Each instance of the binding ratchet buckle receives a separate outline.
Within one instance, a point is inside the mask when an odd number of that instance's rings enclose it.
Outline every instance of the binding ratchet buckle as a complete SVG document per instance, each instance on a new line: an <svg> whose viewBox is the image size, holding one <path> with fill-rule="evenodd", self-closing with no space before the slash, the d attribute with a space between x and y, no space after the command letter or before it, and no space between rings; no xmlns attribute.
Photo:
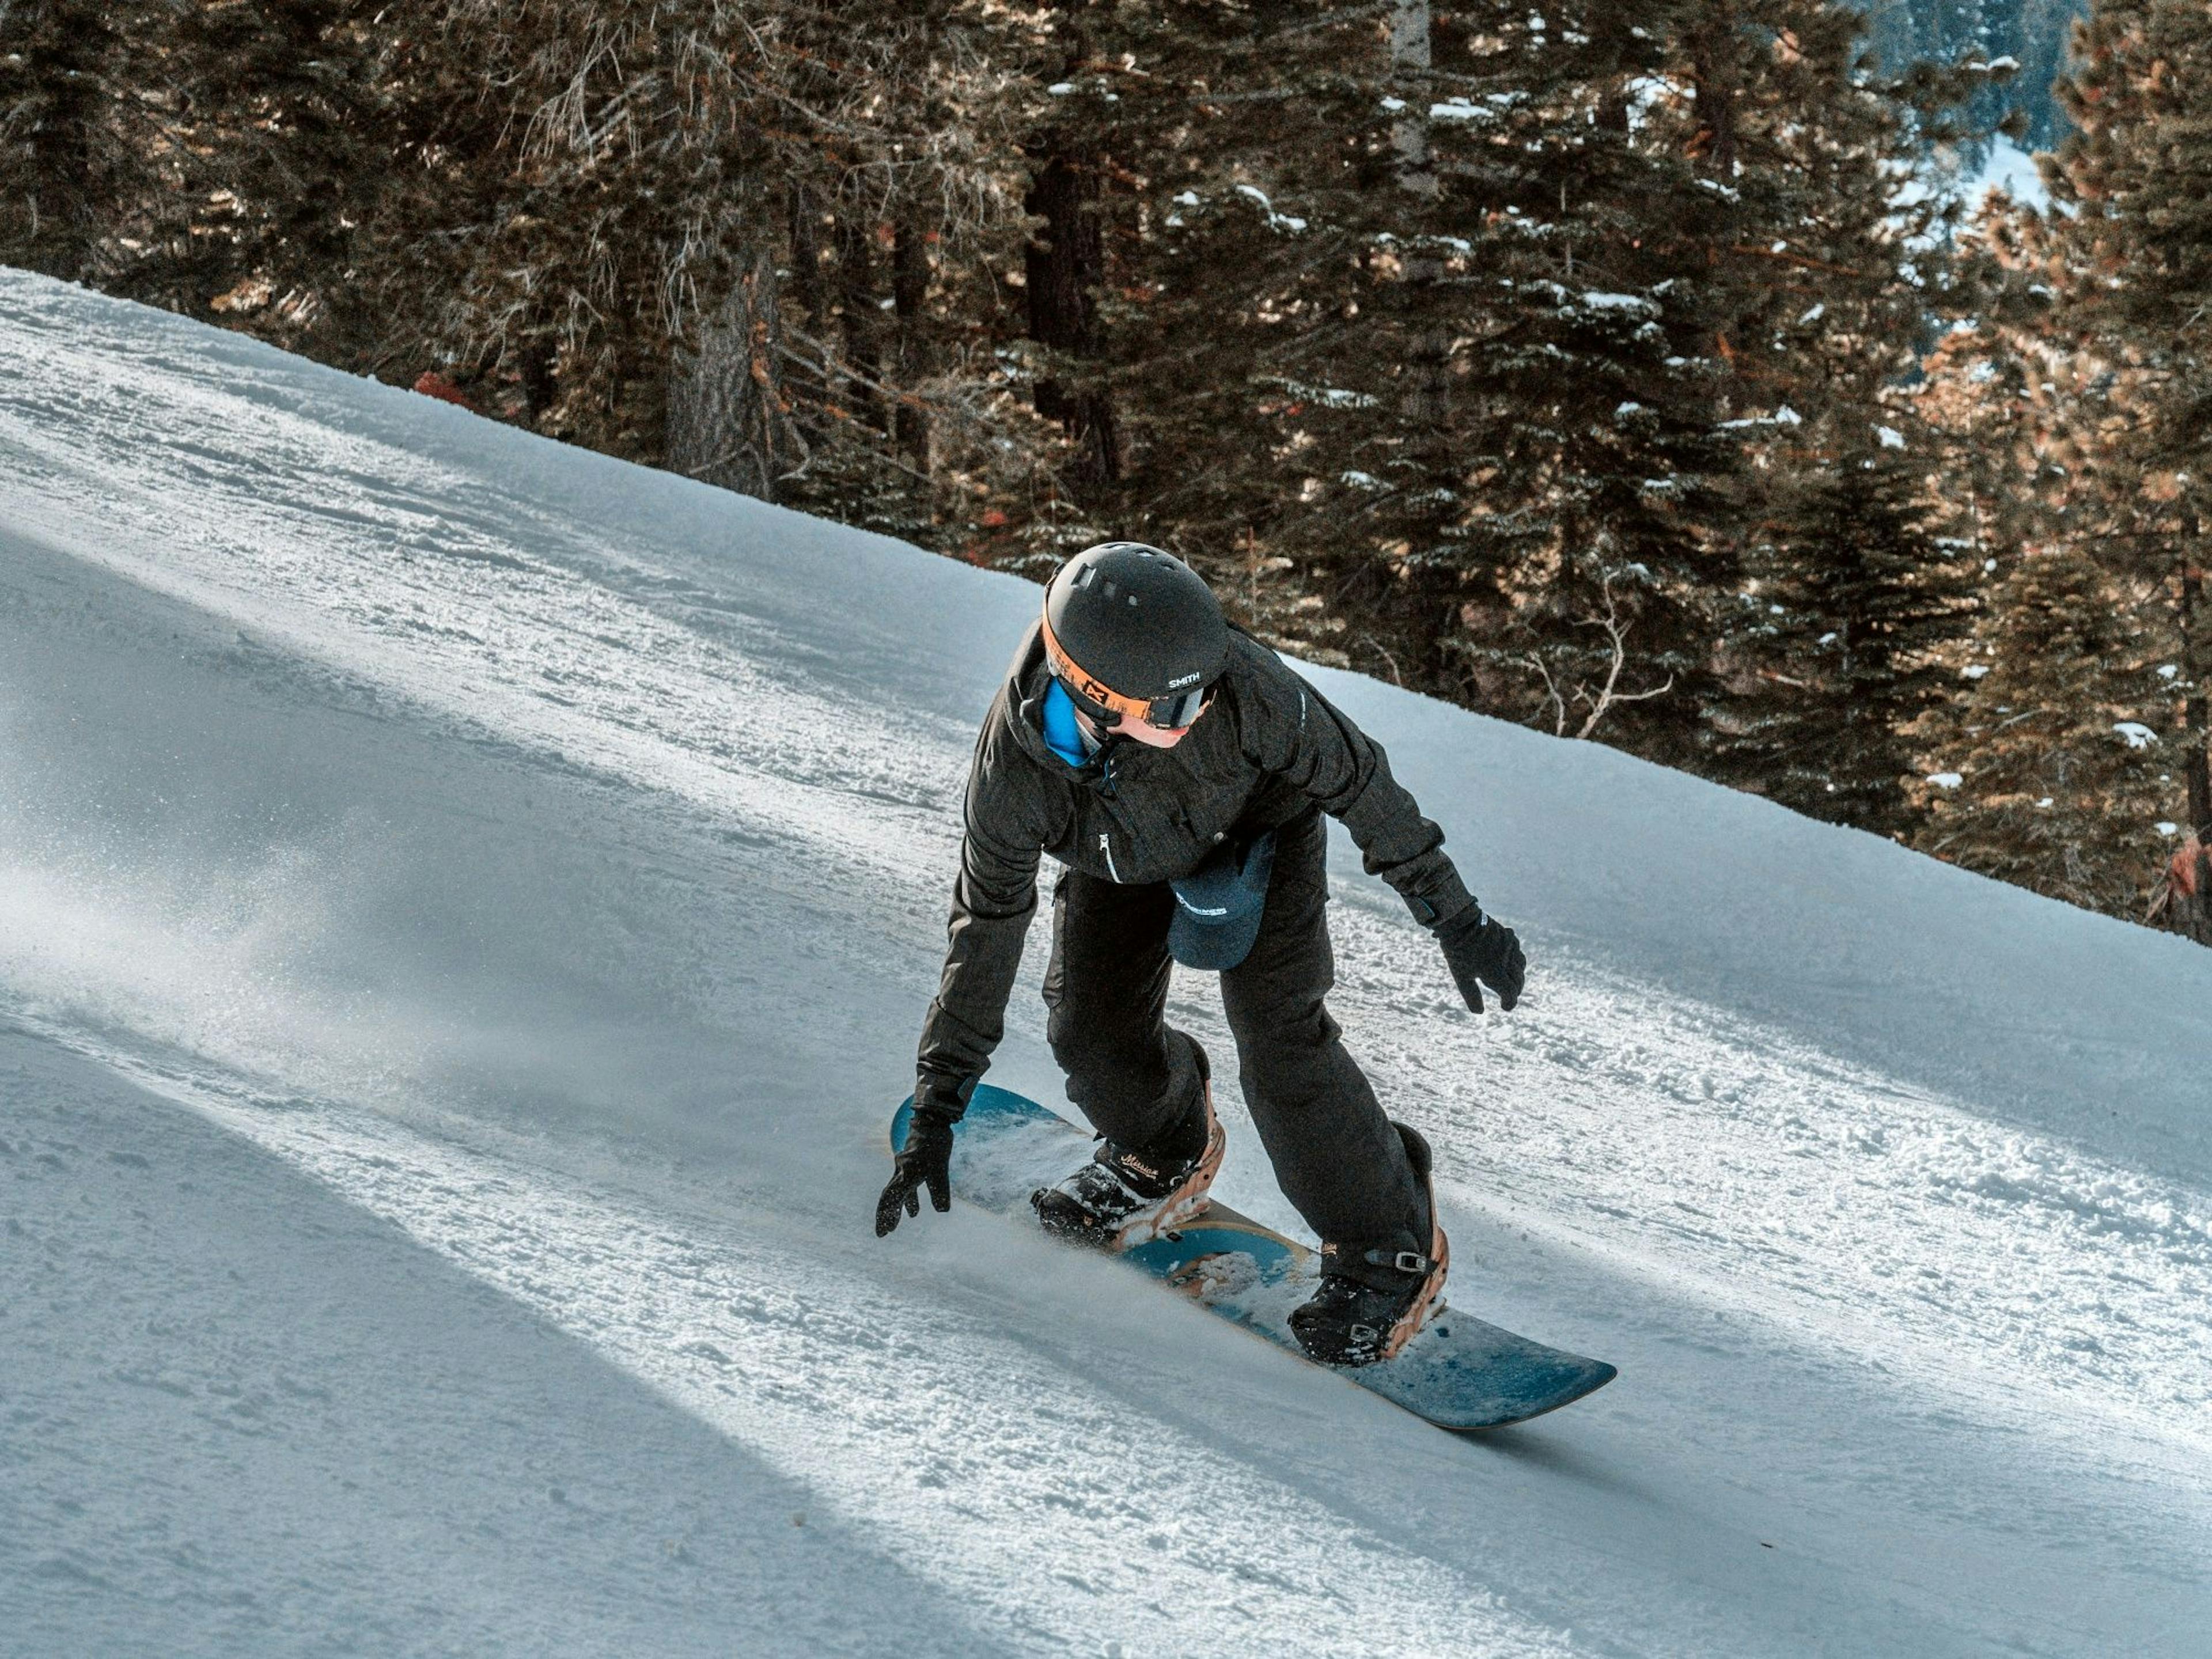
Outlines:
<svg viewBox="0 0 2212 1659"><path fill-rule="evenodd" d="M1372 1249L1365 1252L1364 1259L1370 1266L1391 1267L1400 1272L1410 1274L1426 1274L1434 1265L1431 1258L1416 1251L1402 1250L1393 1252L1379 1249Z"/></svg>

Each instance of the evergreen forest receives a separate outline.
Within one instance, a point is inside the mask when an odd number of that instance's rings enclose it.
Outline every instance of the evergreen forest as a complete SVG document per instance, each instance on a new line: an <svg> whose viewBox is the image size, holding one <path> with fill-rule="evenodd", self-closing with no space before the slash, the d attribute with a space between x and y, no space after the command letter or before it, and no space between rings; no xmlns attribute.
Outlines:
<svg viewBox="0 0 2212 1659"><path fill-rule="evenodd" d="M2212 779L2207 774L2212 448L2212 10L2198 1L1924 0L1863 9L1827 0L1449 3L1440 0L0 0L0 260L210 321L548 435L1040 579L1081 545L1124 537L1170 548L1212 578L1240 623L1297 654L1698 773L2070 902L2212 940ZM1963 183L1998 132L2039 150L2046 200L2027 204Z"/></svg>

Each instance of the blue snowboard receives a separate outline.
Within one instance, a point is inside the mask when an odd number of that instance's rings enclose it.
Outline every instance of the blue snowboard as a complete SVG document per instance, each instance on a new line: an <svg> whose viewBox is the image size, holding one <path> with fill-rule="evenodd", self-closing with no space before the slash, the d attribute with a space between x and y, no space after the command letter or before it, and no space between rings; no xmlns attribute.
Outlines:
<svg viewBox="0 0 2212 1659"><path fill-rule="evenodd" d="M1520 1422L1577 1401L1614 1378L1616 1367L1539 1344L1446 1308L1389 1361L1343 1371L1340 1374L1441 1428L1466 1432ZM1201 1305L1297 1354L1300 1352L1288 1328L1288 1315L1314 1288L1319 1272L1315 1252L1216 1202L1181 1229L1127 1251L1125 1259L1184 1291ZM1088 1137L1048 1109L1012 1091L985 1085L977 1086L957 1133L951 1170L954 1194L988 1211L1027 1218L1030 1191L1060 1180L1089 1154ZM903 1147L911 1116L910 1097L895 1115L890 1136L894 1150Z"/></svg>

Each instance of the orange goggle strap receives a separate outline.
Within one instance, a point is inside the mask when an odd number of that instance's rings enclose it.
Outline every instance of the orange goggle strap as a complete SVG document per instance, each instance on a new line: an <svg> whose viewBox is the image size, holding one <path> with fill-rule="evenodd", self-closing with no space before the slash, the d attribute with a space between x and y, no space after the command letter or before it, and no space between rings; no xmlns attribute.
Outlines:
<svg viewBox="0 0 2212 1659"><path fill-rule="evenodd" d="M1079 697L1116 715L1131 717L1152 726L1159 724L1152 719L1152 710L1161 704L1171 704L1191 694L1185 693L1156 701L1132 698L1115 692L1083 670L1061 647L1052 629L1048 613L1042 620L1042 637L1047 651L1048 670ZM1179 729L1163 726L1165 730Z"/></svg>

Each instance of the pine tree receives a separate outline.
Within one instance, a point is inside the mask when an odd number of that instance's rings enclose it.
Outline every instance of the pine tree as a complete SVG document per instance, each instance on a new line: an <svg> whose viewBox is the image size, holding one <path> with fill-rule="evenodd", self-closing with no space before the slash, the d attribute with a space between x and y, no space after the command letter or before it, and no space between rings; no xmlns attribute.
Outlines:
<svg viewBox="0 0 2212 1659"><path fill-rule="evenodd" d="M1920 724L1927 820L1912 836L1916 847L1970 867L2117 915L2138 916L2184 819L2185 742L2177 718L2190 692L2173 614L2132 557L2115 557L2141 527L2142 502L2132 487L2116 490L2110 441L2136 424L2136 404L2154 382L2139 368L2102 356L2095 340L2066 326L2072 232L2065 222L2009 207L1989 214L1966 250L1980 295L1980 321L1947 337L1915 401L1947 446L1941 505L1954 545L1986 574L1973 635L1952 659L1958 691Z"/></svg>
<svg viewBox="0 0 2212 1659"><path fill-rule="evenodd" d="M2148 720L2167 695L2158 673L2156 642L2130 596L2075 544L2063 541L2021 553L1990 597L1986 624L1967 666L1971 690L1929 728L1934 766L1925 789L1929 818L1917 843L1943 859L2072 902L2118 915L2138 915L2161 847L2158 813L2172 796L2171 756Z"/></svg>
<svg viewBox="0 0 2212 1659"><path fill-rule="evenodd" d="M326 354L346 361L354 338L330 313L349 299L343 273L375 181L374 52L362 27L369 9L356 0L293 0L250 8L210 2L121 9L36 0L0 9L0 257L124 295L301 344L307 329L320 326Z"/></svg>
<svg viewBox="0 0 2212 1659"><path fill-rule="evenodd" d="M197 4L180 12L168 61L170 90L182 103L182 149L191 156L181 196L193 204L192 220L160 301L191 313L203 308L295 349L313 330L324 353L351 365L374 332L372 315L347 276L380 185L382 147L388 140L375 52L366 33L374 9L363 0L281 0L252 7Z"/></svg>
<svg viewBox="0 0 2212 1659"><path fill-rule="evenodd" d="M2115 583L2155 599L2164 630L2178 642L2182 727L2170 740L2185 788L2188 826L2202 838L2212 834L2212 763L2206 746L2212 723L2212 623L2203 586L2212 514L2212 13L2178 0L2112 0L2097 7L2076 39L2075 76L2059 91L2077 127L2047 171L2058 212L2049 228L2058 296L2055 323L2110 375L2099 387L2104 416L2084 437L2100 523L2094 550Z"/></svg>
<svg viewBox="0 0 2212 1659"><path fill-rule="evenodd" d="M1213 576L1244 623L1303 653L1329 657L1343 621L1324 618L1299 563L1308 547L1283 531L1300 508L1294 412L1305 402L1363 396L1328 384L1324 358L1344 327L1341 297L1356 285L1357 234L1332 216L1346 160L1336 122L1385 57L1374 16L1133 1L1096 20L1091 55L1054 86L1059 120L1084 127L1095 154L1111 158L1095 181L1103 265L1093 326L1114 391L1121 476L1092 514L1179 552ZM1322 73L1329 62L1360 67L1360 77Z"/></svg>
<svg viewBox="0 0 2212 1659"><path fill-rule="evenodd" d="M145 20L89 0L20 0L0 9L0 259L61 278L135 295L144 268L177 252L184 236L178 200L186 155L170 125L176 101L165 88L166 35L137 27Z"/></svg>
<svg viewBox="0 0 2212 1659"><path fill-rule="evenodd" d="M406 162L380 208L374 273L385 313L412 325L390 355L434 360L485 409L714 483L832 513L922 540L963 546L993 506L1020 493L1036 440L1012 406L1018 378L994 354L1004 336L992 291L1019 237L1018 167L1000 106L1011 78L976 42L993 30L960 4L784 6L744 13L712 0L600 5L521 0L448 0L402 41L393 69ZM957 318L954 294L981 313Z"/></svg>
<svg viewBox="0 0 2212 1659"><path fill-rule="evenodd" d="M716 6L532 4L524 0L447 0L416 69L427 100L406 188L386 232L386 247L417 262L419 301L408 307L462 384L532 372L550 354L561 390L554 423L610 449L764 495L807 458L785 405L766 112L757 82L771 40Z"/></svg>
<svg viewBox="0 0 2212 1659"><path fill-rule="evenodd" d="M1481 481L1455 573L1462 585L1451 647L1482 701L1568 734L1600 737L1674 765L1694 762L1715 658L1717 599L1735 585L1735 442L1723 428L1716 391L1717 297L1711 252L1733 212L1732 192L1664 121L1633 106L1668 66L1692 8L1652 13L1648 28L1603 7L1522 24L1504 7L1466 49L1492 76L1496 120L1468 124L1477 142L1462 164L1482 229L1467 269L1498 276L1469 329L1468 475Z"/></svg>
<svg viewBox="0 0 2212 1659"><path fill-rule="evenodd" d="M2069 40L2076 21L2088 11L2088 0L1984 0L1991 11L1990 50L1995 57L2014 58L2021 66L2007 90L2006 103L2020 117L2013 137L2031 150L2047 150L2061 141L2068 122L2053 89L2066 69Z"/></svg>
<svg viewBox="0 0 2212 1659"><path fill-rule="evenodd" d="M1132 70L1070 88L1119 111L1119 155L1142 182L1111 325L1132 454L1131 509L1156 535L1225 579L1254 618L1296 648L1547 724L1622 721L1638 696L1674 697L1654 731L1693 726L1697 701L1686 687L1708 653L1704 494L1730 447L1715 440L1697 343L1702 253L1638 228L1698 213L1705 198L1679 157L1635 142L1627 88L1657 60L1658 41L1601 8L1541 16L1500 5L1438 14L1409 0L1382 15L1123 5L1113 36Z"/></svg>
<svg viewBox="0 0 2212 1659"><path fill-rule="evenodd" d="M1800 477L1805 497L1787 514L1795 556L1777 560L1757 599L1762 640L1757 690L1738 703L1743 729L1724 747L1723 763L1759 779L1761 792L1808 815L1898 837L1917 824L1917 792L1910 791L1918 722L1942 701L1950 680L1945 651L1961 634L1966 594L1927 531L1923 478L1900 447L1871 442L1823 472Z"/></svg>
<svg viewBox="0 0 2212 1659"><path fill-rule="evenodd" d="M1938 692L1932 663L1962 624L1957 585L1922 520L1933 448L1898 389L1911 374L1951 279L1943 245L1951 210L1940 192L1903 188L1927 178L1930 141L1942 137L1972 76L1917 66L1903 76L1878 72L1856 13L1824 0L1705 0L1686 40L1697 150L1717 171L1724 157L1731 212L1716 256L1723 398L1752 464L1739 480L1746 531L1745 588L1729 614L1719 691L1706 702L1711 744L1705 769L1814 815L1896 836L1912 827L1905 728Z"/></svg>
<svg viewBox="0 0 2212 1659"><path fill-rule="evenodd" d="M790 76L781 125L794 131L778 155L788 227L782 324L789 352L787 393L815 459L781 488L790 503L988 562L1018 563L1039 539L1038 483L1055 477L1068 447L1051 421L1036 413L1033 366L1010 349L1024 331L1020 295L1007 287L1023 265L1027 170L1019 142L1044 102L1035 70L1043 49L1036 26L955 0L907 4L850 3L834 6L789 6L783 58Z"/></svg>

